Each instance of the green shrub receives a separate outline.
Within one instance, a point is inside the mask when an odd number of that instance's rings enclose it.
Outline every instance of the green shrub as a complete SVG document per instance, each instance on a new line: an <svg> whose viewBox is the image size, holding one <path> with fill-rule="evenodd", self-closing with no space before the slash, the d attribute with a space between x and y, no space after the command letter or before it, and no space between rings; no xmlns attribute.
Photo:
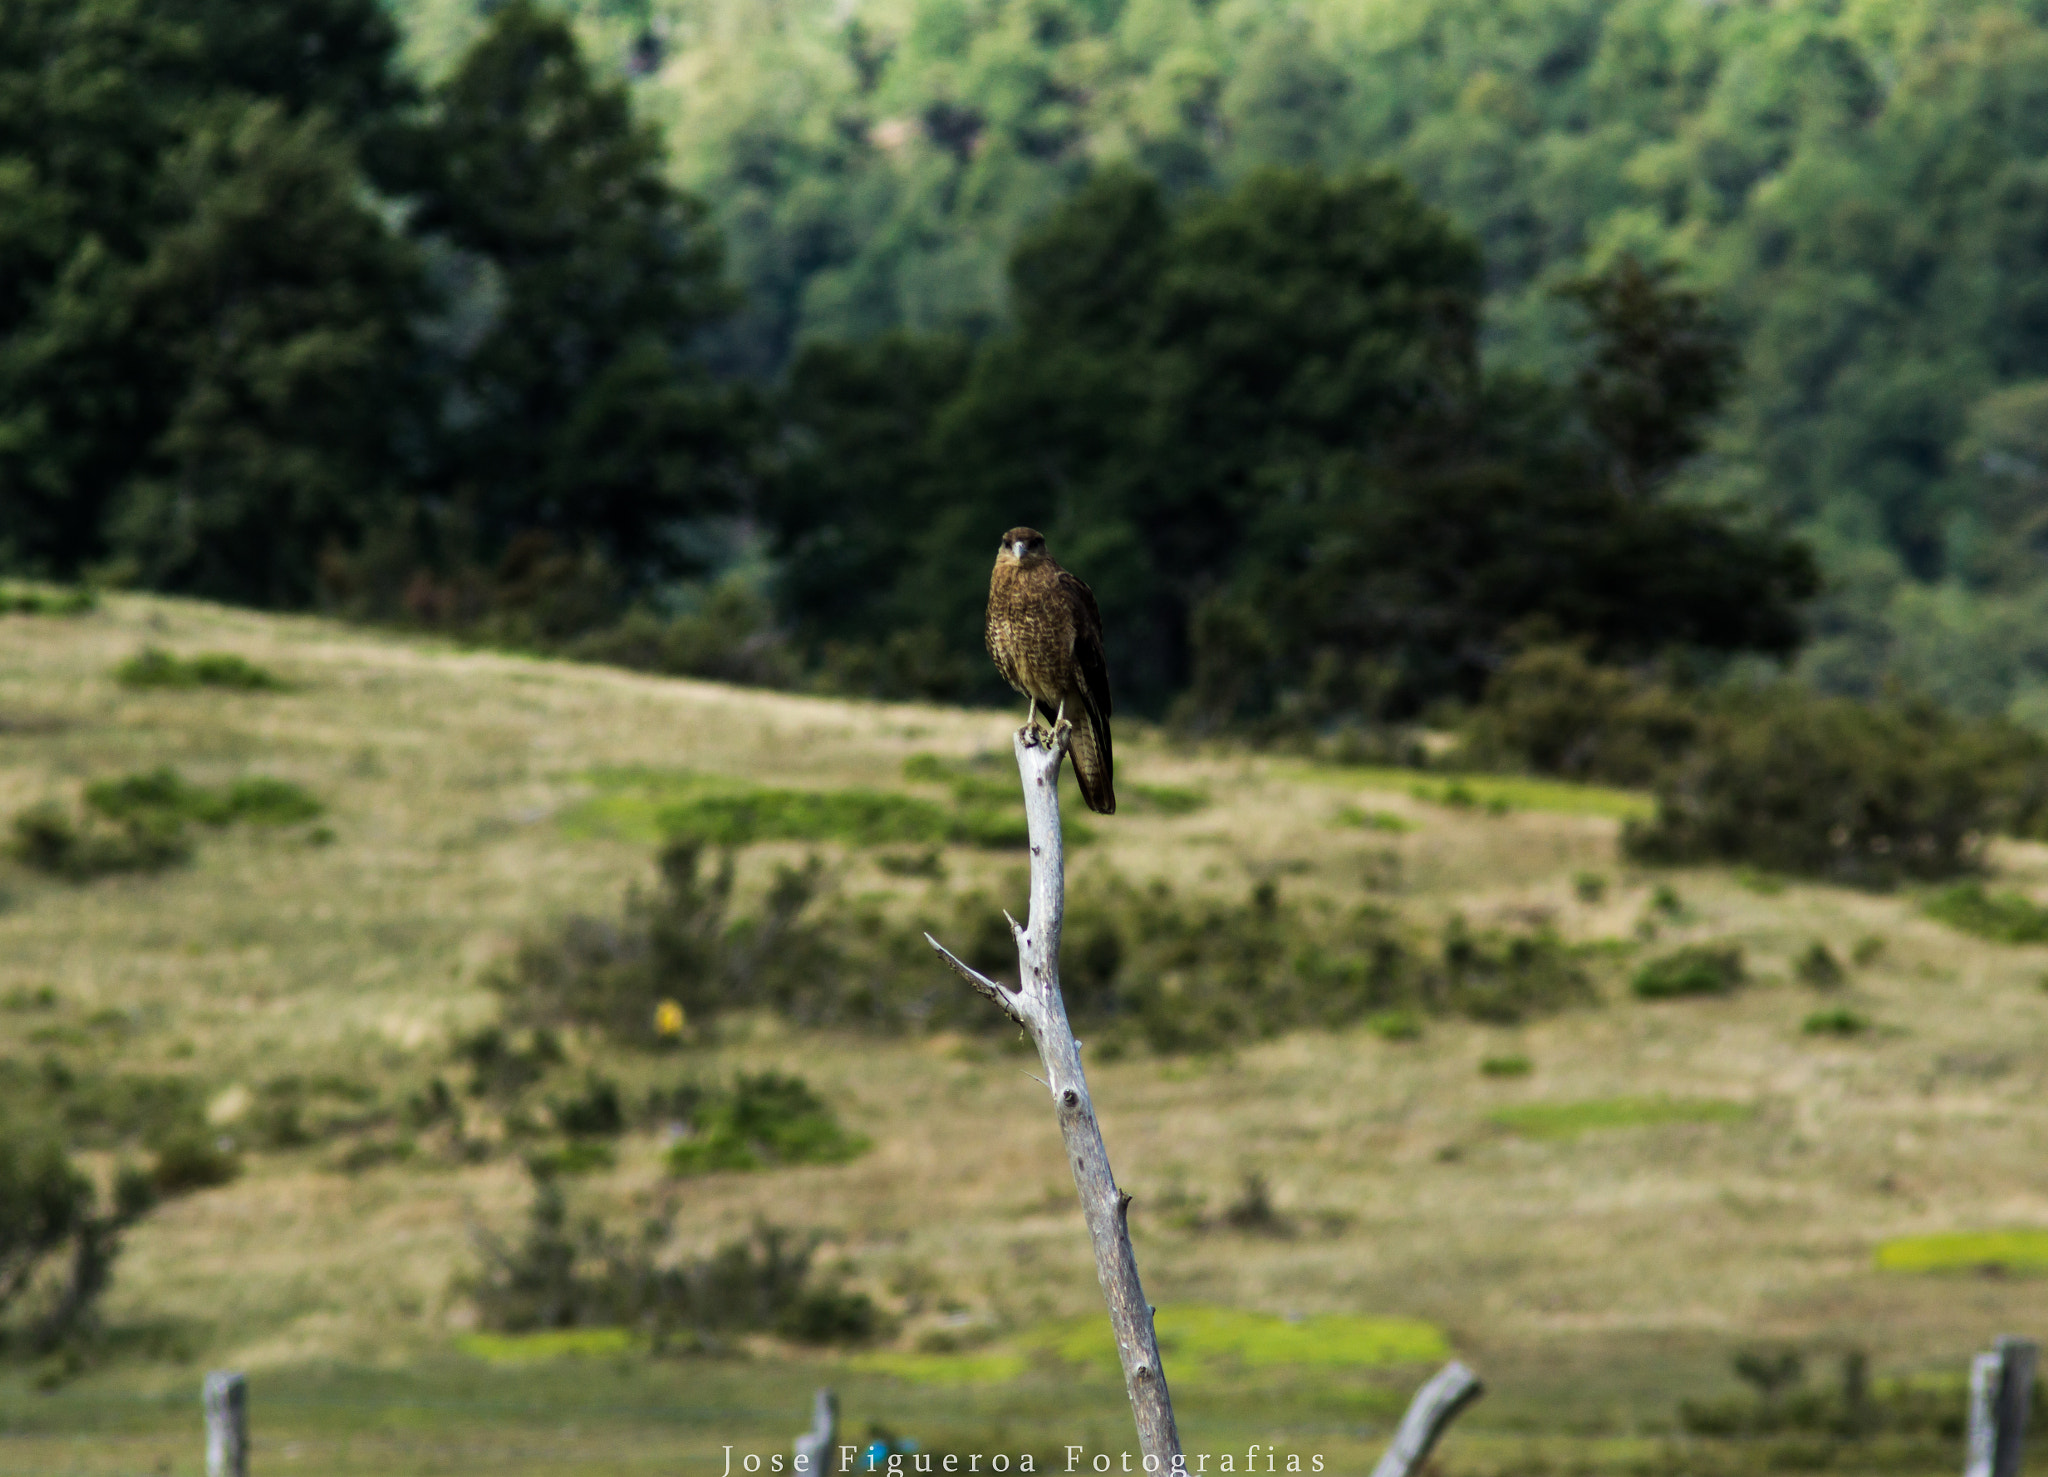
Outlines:
<svg viewBox="0 0 2048 1477"><path fill-rule="evenodd" d="M84 793L87 806L114 821L193 822L218 827L241 821L264 825L290 825L319 816L325 808L302 788L291 782L260 776L242 778L220 791L187 782L176 770L164 766L156 770L88 784Z"/></svg>
<svg viewBox="0 0 2048 1477"><path fill-rule="evenodd" d="M0 588L0 614L49 615L74 615L86 613L98 607L97 592L85 585L68 589L42 590L20 587Z"/></svg>
<svg viewBox="0 0 2048 1477"><path fill-rule="evenodd" d="M1936 894L1924 907L1927 915L1962 931L2001 943L2026 944L2048 942L2048 909L2016 892L1989 894L1980 882L1959 883Z"/></svg>
<svg viewBox="0 0 2048 1477"><path fill-rule="evenodd" d="M1795 976L1803 983L1817 989L1832 989L1842 984L1846 977L1845 969L1822 941L1816 940L1798 957L1794 967Z"/></svg>
<svg viewBox="0 0 2048 1477"><path fill-rule="evenodd" d="M578 1175L598 1172L616 1167L617 1155L611 1145L591 1139L575 1138L562 1144L536 1151L526 1156L527 1168L536 1175Z"/></svg>
<svg viewBox="0 0 2048 1477"><path fill-rule="evenodd" d="M777 627L772 605L742 579L732 578L697 594L689 609L663 615L641 608L630 610L615 623L563 641L530 638L509 643L557 650L575 659L681 676L692 676L757 686L790 687L801 671L797 654Z"/></svg>
<svg viewBox="0 0 2048 1477"><path fill-rule="evenodd" d="M1471 1019L1507 1025L1572 1005L1590 1003L1595 997L1589 977L1560 938L1546 929L1527 933L1472 932L1461 917L1454 916L1446 926L1442 945L1443 979L1439 995L1445 1006Z"/></svg>
<svg viewBox="0 0 2048 1477"><path fill-rule="evenodd" d="M1809 1014L1803 1021L1802 1029L1806 1034L1845 1037L1859 1034L1868 1029L1870 1022L1858 1013L1844 1006Z"/></svg>
<svg viewBox="0 0 2048 1477"><path fill-rule="evenodd" d="M1858 1350L1844 1351L1835 1388L1817 1388L1806 1381L1805 1361L1796 1349L1739 1350L1731 1361L1733 1374L1751 1388L1751 1394L1731 1398L1681 1401L1678 1425L1690 1435L1722 1438L1763 1437L1800 1433L1824 1439L1818 1446L1778 1447L1766 1453L1767 1466L1775 1470L1871 1467L1883 1458L1866 1444L1872 1437L1932 1437L1929 1449L1895 1448L1888 1455L1919 1467L1939 1458L1946 1445L1962 1439L1967 1403L1956 1386L1895 1379L1876 1382L1870 1378L1867 1356ZM1855 1442L1856 1446L1834 1447L1833 1442ZM1796 1453L1800 1460L1796 1467L1787 1459Z"/></svg>
<svg viewBox="0 0 2048 1477"><path fill-rule="evenodd" d="M1381 810L1367 810L1354 806L1344 806L1334 815L1334 822L1339 825L1397 834L1405 833L1414 830L1413 823L1393 813Z"/></svg>
<svg viewBox="0 0 2048 1477"><path fill-rule="evenodd" d="M1460 761L1479 767L1521 769L1568 779L1646 786L1698 741L1702 715L1683 697L1662 686L1615 669L1593 665L1577 645L1534 646L1513 657L1490 678L1481 704L1469 715L1461 735Z"/></svg>
<svg viewBox="0 0 2048 1477"><path fill-rule="evenodd" d="M1574 874L1573 883L1575 896L1582 902L1592 906L1604 901L1608 883L1605 874L1589 871L1581 871Z"/></svg>
<svg viewBox="0 0 2048 1477"><path fill-rule="evenodd" d="M1367 1029L1380 1038L1392 1042L1403 1042L1419 1040L1423 1033L1423 1020L1417 1012L1405 1009L1395 1009L1375 1013L1366 1019Z"/></svg>
<svg viewBox="0 0 2048 1477"><path fill-rule="evenodd" d="M677 1261L663 1255L674 1234L673 1211L654 1219L631 1236L614 1233L593 1216L572 1228L565 1193L555 1177L537 1173L525 1234L512 1245L479 1231L480 1271L460 1285L474 1298L484 1328L513 1333L584 1327L631 1327L647 1331L657 1349L675 1341L694 1348L717 1349L728 1335L771 1330L809 1342L863 1342L884 1330L880 1312L863 1296L811 1285L809 1268L817 1239L765 1224L705 1256Z"/></svg>
<svg viewBox="0 0 2048 1477"><path fill-rule="evenodd" d="M287 826L313 819L323 814L325 807L301 787L291 782L263 776L254 776L237 780L228 787L225 797L225 808L229 820L267 826Z"/></svg>
<svg viewBox="0 0 2048 1477"><path fill-rule="evenodd" d="M594 1072L587 1074L582 1092L576 1096L552 1103L552 1114L557 1128L571 1136L594 1137L616 1136L624 1132L627 1124L617 1083Z"/></svg>
<svg viewBox="0 0 2048 1477"><path fill-rule="evenodd" d="M156 871L191 860L192 846L185 828L191 822L218 828L240 820L262 825L291 825L321 815L323 807L297 784L265 777L245 778L220 791L193 785L168 766L149 772L93 782L84 789L84 813L76 818L52 801L35 806L16 815L11 855L28 867L79 882L112 873Z"/></svg>
<svg viewBox="0 0 2048 1477"><path fill-rule="evenodd" d="M543 1078L549 1069L565 1061L565 1054L556 1034L544 1026L518 1035L492 1025L456 1041L452 1055L470 1068L469 1094L473 1097L513 1098Z"/></svg>
<svg viewBox="0 0 2048 1477"><path fill-rule="evenodd" d="M186 1128L170 1134L160 1141L150 1175L156 1187L164 1196L173 1196L226 1184L236 1178L240 1171L239 1159L230 1143L199 1128Z"/></svg>
<svg viewBox="0 0 2048 1477"><path fill-rule="evenodd" d="M149 646L118 666L114 675L122 685L134 688L164 688L183 689L210 687L242 691L286 691L288 685L264 669L239 656L225 653L203 653L185 659Z"/></svg>
<svg viewBox="0 0 2048 1477"><path fill-rule="evenodd" d="M1662 863L1726 862L1868 886L1885 886L1905 878L1937 878L1971 870L1980 864L1983 840L2009 808L1999 776L2005 753L2001 734L1969 727L1927 705L1865 704L1782 689L1724 700L1704 728L1691 753L1659 782L1657 815L1650 823L1631 822L1624 834L1624 849L1637 860Z"/></svg>
<svg viewBox="0 0 2048 1477"><path fill-rule="evenodd" d="M1003 1019L937 965L923 936L927 929L973 967L996 980L1015 976L1014 944L1001 912L1025 891L1021 872L1002 898L979 891L933 896L921 917L907 921L839 893L819 864L781 868L749 912L733 898L733 863L685 840L663 850L659 888L632 891L619 918L576 917L530 937L493 979L515 1026L598 1029L617 1042L659 1046L653 1019L662 1001L675 1001L699 1026L730 1010L771 1009L800 1024L999 1032ZM1183 895L1161 881L1138 885L1106 869L1073 878L1061 959L1068 1012L1098 1054L1143 1044L1158 1052L1204 1051L1305 1027L1340 1027L1392 1008L1508 1021L1593 1000L1591 985L1572 950L1550 933L1475 933L1459 921L1446 929L1440 953L1429 951L1386 909L1367 906L1339 915L1291 906L1273 883L1260 883L1239 899Z"/></svg>
<svg viewBox="0 0 2048 1477"><path fill-rule="evenodd" d="M98 1301L109 1285L122 1233L154 1206L157 1197L147 1178L128 1167L117 1172L111 1206L101 1209L91 1180L70 1162L59 1139L44 1126L0 1118L0 1317L27 1303L30 1315L13 1331L30 1353L50 1353L90 1326ZM7 1328L0 1327L0 1345L10 1341Z"/></svg>
<svg viewBox="0 0 2048 1477"><path fill-rule="evenodd" d="M1639 998L1655 1000L1731 993L1744 981L1742 956L1739 948L1718 948L1708 945L1691 945L1648 962L1635 974L1630 987Z"/></svg>
<svg viewBox="0 0 2048 1477"><path fill-rule="evenodd" d="M792 1165L846 1162L865 1151L870 1141L843 1130L830 1108L801 1078L770 1073L739 1076L731 1093L707 1095L692 1114L693 1135L673 1144L666 1155L670 1171L680 1175Z"/></svg>
<svg viewBox="0 0 2048 1477"><path fill-rule="evenodd" d="M870 1343L877 1335L885 1319L868 1294L832 1289L816 1289L802 1293L776 1322L776 1331L784 1337L800 1343L817 1345Z"/></svg>
<svg viewBox="0 0 2048 1477"><path fill-rule="evenodd" d="M1499 1078L1525 1077L1531 1074L1534 1068L1528 1057L1520 1055L1485 1057L1480 1064L1480 1070L1483 1075Z"/></svg>
<svg viewBox="0 0 2048 1477"><path fill-rule="evenodd" d="M9 854L24 866L75 882L118 873L159 871L190 861L192 849L180 820L162 815L137 815L113 827L89 818L75 818L55 802L44 802L16 814Z"/></svg>

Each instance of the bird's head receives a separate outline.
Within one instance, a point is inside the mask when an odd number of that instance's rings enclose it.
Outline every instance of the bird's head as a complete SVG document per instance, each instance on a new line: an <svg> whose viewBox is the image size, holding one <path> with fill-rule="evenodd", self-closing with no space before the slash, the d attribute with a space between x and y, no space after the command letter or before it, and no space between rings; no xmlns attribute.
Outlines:
<svg viewBox="0 0 2048 1477"><path fill-rule="evenodd" d="M1015 527L1003 534L997 562L1011 562L1028 568L1047 559L1045 539L1037 530L1027 527Z"/></svg>

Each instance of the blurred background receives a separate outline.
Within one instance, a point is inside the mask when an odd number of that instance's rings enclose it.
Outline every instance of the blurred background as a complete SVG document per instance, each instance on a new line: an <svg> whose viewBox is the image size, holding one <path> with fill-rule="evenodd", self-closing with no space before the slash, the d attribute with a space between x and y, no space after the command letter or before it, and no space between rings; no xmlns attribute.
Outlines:
<svg viewBox="0 0 2048 1477"><path fill-rule="evenodd" d="M247 1368L260 1464L316 1472L664 1470L787 1446L828 1384L858 1437L932 1452L1122 1450L1126 1420L1079 1219L1026 1054L925 950L924 930L999 973L1023 890L1006 693L980 649L987 571L1001 530L1028 522L1099 595L1117 698L1121 812L1068 815L1074 891L1064 965L1192 1451L1266 1446L1359 1469L1429 1368L1456 1353L1493 1384L1437 1459L1460 1472L1951 1470L1968 1353L2048 1309L2048 1184L2038 1170L2048 965L2048 7L1920 0L1303 0L13 0L0 16L0 1464L17 1472L197 1471L200 1373Z"/></svg>

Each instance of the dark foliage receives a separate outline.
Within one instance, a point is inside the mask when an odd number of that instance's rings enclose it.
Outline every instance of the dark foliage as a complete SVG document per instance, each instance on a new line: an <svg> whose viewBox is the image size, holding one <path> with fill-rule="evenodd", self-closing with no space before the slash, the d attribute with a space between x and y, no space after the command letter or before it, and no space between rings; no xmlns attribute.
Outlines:
<svg viewBox="0 0 2048 1477"><path fill-rule="evenodd" d="M740 1074L730 1092L707 1092L697 1095L682 1120L692 1132L672 1145L666 1158L672 1173L688 1174L812 1163L842 1163L867 1149L869 1140L844 1130L831 1108L800 1078L770 1072L757 1075Z"/></svg>
<svg viewBox="0 0 2048 1477"><path fill-rule="evenodd" d="M1868 1356L1858 1349L1842 1353L1832 1388L1807 1382L1806 1361L1796 1349L1743 1349L1732 1356L1732 1371L1753 1393L1735 1398L1681 1401L1679 1423L1691 1435L1711 1437L1773 1437L1799 1434L1857 1444L1838 1453L1849 1464L1874 1464L1883 1459L1862 1444L1883 1438L1932 1437L1898 1465L1915 1465L1914 1459L1943 1449L1963 1436L1967 1406L1966 1394L1960 1387L1871 1379ZM1824 1448L1796 1465L1809 1470L1836 1464ZM2045 1404L2037 1387L2033 1397L2033 1415L2039 1419ZM1782 1458L1772 1464L1781 1470L1796 1463Z"/></svg>
<svg viewBox="0 0 2048 1477"><path fill-rule="evenodd" d="M1980 866L1985 836L2005 825L2023 829L2035 824L2028 771L2039 772L2038 741L2000 727L1970 726L1926 704L1866 705L1782 689L1721 699L1689 755L1658 782L1658 814L1650 823L1630 823L1624 845L1640 861L1744 861L1770 870L1870 886L1951 876Z"/></svg>
<svg viewBox="0 0 2048 1477"><path fill-rule="evenodd" d="M1288 905L1274 884L1259 884L1242 900L1185 897L1160 882L1141 887L1107 871L1077 875L1070 889L1061 960L1068 1010L1100 1055L1140 1045L1162 1053L1224 1049L1232 1042L1311 1027L1340 1027L1392 1009L1449 1013L1487 1021L1512 1022L1594 999L1588 973L1572 950L1550 932L1475 931L1455 919L1433 946L1387 911L1370 906L1337 916ZM528 1025L597 1027L621 1044L661 1045L654 1019L662 1001L676 1001L692 1023L707 1023L730 1011L768 1009L803 1024L1000 1031L1001 1020L934 966L922 932L928 926L971 964L996 980L1014 977L1015 954L998 899L981 892L932 896L943 917L926 908L915 925L898 922L832 888L821 867L782 868L751 915L734 907L730 856L712 864L697 843L684 840L662 852L659 890L631 892L620 919L573 918L528 940L496 981L511 1019ZM714 1154L772 1160L758 1135L735 1132Z"/></svg>
<svg viewBox="0 0 2048 1477"><path fill-rule="evenodd" d="M1489 679L1481 702L1464 725L1458 761L1479 768L1524 769L1575 780L1645 787L1692 749L1705 722L1698 703L1660 683L1646 681L1633 673L1588 661L1582 646L1536 645L1514 655Z"/></svg>
<svg viewBox="0 0 2048 1477"><path fill-rule="evenodd" d="M31 1352L45 1353L90 1330L97 1301L109 1285L122 1234L153 1207L157 1198L149 1179L128 1168L117 1173L110 1204L102 1210L92 1181L71 1163L56 1136L20 1122L0 1122L0 1318L27 1300L35 1305L13 1335Z"/></svg>
<svg viewBox="0 0 2048 1477"><path fill-rule="evenodd" d="M48 802L27 808L14 818L10 854L24 866L78 883L117 873L158 871L189 861L192 849L180 819L157 812L136 815L113 827L86 817L76 818L59 804Z"/></svg>
<svg viewBox="0 0 2048 1477"><path fill-rule="evenodd" d="M202 653L184 659L154 647L146 647L114 670L115 680L130 688L180 688L213 687L244 691L285 691L288 685L263 668L231 653Z"/></svg>
<svg viewBox="0 0 2048 1477"><path fill-rule="evenodd" d="M1691 945L1643 964L1631 981L1632 991L1640 998L1654 1000L1729 994L1743 984L1745 972L1739 948L1718 948L1711 945Z"/></svg>
<svg viewBox="0 0 2048 1477"><path fill-rule="evenodd" d="M645 1331L656 1347L716 1349L733 1334L770 1330L807 1343L862 1343L882 1330L882 1316L867 1296L811 1283L810 1266L815 1240L766 1223L705 1257L674 1260L662 1256L675 1230L672 1215L653 1216L634 1237L612 1232L593 1216L572 1228L563 1189L553 1177L536 1176L527 1230L516 1246L481 1231L475 1234L484 1269L468 1285L486 1327L512 1332L574 1327L628 1326Z"/></svg>
<svg viewBox="0 0 2048 1477"><path fill-rule="evenodd" d="M453 390L438 473L464 513L469 553L491 559L521 536L549 532L568 549L592 548L629 585L675 566L682 554L669 537L672 523L734 508L727 459L737 450L744 405L716 387L683 351L728 305L719 283L720 250L697 202L667 183L658 136L633 117L627 91L596 78L565 22L528 0L497 8L487 30L433 97L434 121L412 197L414 233L451 254L445 270L462 280L446 342Z"/></svg>
<svg viewBox="0 0 2048 1477"><path fill-rule="evenodd" d="M793 571L792 610L814 641L883 649L908 631L933 631L970 671L988 530L1023 517L1046 529L1101 597L1120 692L1156 712L1185 692L1184 714L1206 722L1407 714L1441 693L1475 694L1516 626L1539 619L1611 656L1645 657L1670 646L1788 651L1799 639L1792 613L1816 582L1799 548L1648 494L1695 442L1726 376L1687 377L1728 352L1697 299L1629 262L1580 286L1603 374L1570 391L1484 379L1476 352L1479 263L1471 246L1395 177L1268 170L1173 211L1151 179L1114 169L1101 174L1019 244L1011 265L1015 329L970 353L952 340L887 339L867 349L819 348L799 357L786 406L795 449L775 487L771 516ZM957 696L950 674L929 690Z"/></svg>

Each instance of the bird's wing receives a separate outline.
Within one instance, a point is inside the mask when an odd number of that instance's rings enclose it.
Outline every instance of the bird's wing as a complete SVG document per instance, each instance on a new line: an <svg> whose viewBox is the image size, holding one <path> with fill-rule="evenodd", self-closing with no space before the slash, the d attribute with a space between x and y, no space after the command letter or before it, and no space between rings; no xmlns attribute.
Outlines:
<svg viewBox="0 0 2048 1477"><path fill-rule="evenodd" d="M1111 715L1112 705L1103 644L1101 619L1096 601L1089 586L1070 572L1061 569L1058 584L1072 606L1073 653L1086 695L1098 709L1103 719Z"/></svg>

